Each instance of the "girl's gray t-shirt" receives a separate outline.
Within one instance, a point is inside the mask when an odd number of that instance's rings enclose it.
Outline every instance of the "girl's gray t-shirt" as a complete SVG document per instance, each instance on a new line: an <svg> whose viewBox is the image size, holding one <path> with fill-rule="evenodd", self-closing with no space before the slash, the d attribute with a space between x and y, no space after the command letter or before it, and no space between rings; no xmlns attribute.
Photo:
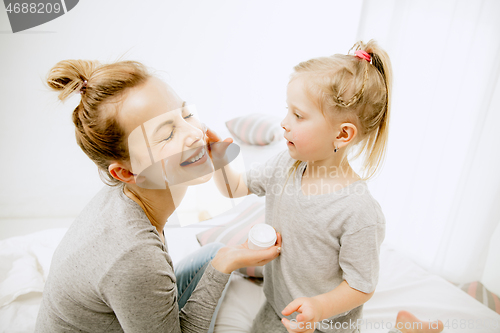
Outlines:
<svg viewBox="0 0 500 333"><path fill-rule="evenodd" d="M141 207L123 193L123 186L113 187L105 186L89 203L70 227L55 252L51 263L50 272L44 288L42 302L36 324L36 332L207 332L214 310L230 275L217 271L210 263L189 300L180 312L178 308L176 279L172 261L167 248L162 242L156 228L152 226Z"/></svg>
<svg viewBox="0 0 500 333"><path fill-rule="evenodd" d="M305 195L301 189L302 177L307 162L301 162L298 166L296 172L287 179L290 167L296 162L285 150L265 163L251 168L246 174L246 184L251 191L259 196L266 195L266 223L274 227L282 236L282 252L278 258L264 266L264 290L267 300L282 319L281 312L290 302L299 297L311 297L331 291L344 280L354 289L367 293L374 291L378 280L380 247L385 235L385 219L379 204L371 195L365 181L358 181L328 194ZM362 305L348 312L331 318L319 330L326 332L344 332L343 328L338 330L328 328L336 322L354 322L362 316ZM296 312L287 319L295 319L298 313ZM352 332L349 327L345 332ZM314 193L313 186L309 191ZM336 170L326 170L331 173Z"/></svg>

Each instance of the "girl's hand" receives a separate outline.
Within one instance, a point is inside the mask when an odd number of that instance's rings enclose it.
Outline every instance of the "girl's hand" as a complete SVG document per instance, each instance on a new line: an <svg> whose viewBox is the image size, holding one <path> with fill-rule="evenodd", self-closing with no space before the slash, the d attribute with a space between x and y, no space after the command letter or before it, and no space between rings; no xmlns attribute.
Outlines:
<svg viewBox="0 0 500 333"><path fill-rule="evenodd" d="M226 246L220 249L212 260L212 264L214 268L224 273L228 274L235 270L245 267L258 266L262 266L268 263L278 257L281 251L281 247L282 241L280 233L277 233L277 240L274 246L264 250L252 250L248 248L248 238L243 244L234 246Z"/></svg>
<svg viewBox="0 0 500 333"><path fill-rule="evenodd" d="M322 307L320 302L314 298L310 297L302 297L294 300L286 306L282 313L285 317L296 311L300 313L296 318L296 320L291 321L286 318L281 319L283 324L289 333L303 332L307 333L311 333L315 331L315 323L320 321L322 314Z"/></svg>
<svg viewBox="0 0 500 333"><path fill-rule="evenodd" d="M209 154L213 162L215 169L218 169L228 164L228 159L226 156L226 151L229 145L233 142L233 138L227 138L222 141L219 135L209 128L203 123L204 132L206 137L206 141Z"/></svg>

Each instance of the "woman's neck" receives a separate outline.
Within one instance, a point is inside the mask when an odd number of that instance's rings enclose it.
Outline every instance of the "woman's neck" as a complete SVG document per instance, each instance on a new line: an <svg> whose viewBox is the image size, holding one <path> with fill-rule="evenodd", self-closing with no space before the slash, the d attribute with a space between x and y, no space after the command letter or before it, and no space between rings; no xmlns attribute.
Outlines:
<svg viewBox="0 0 500 333"><path fill-rule="evenodd" d="M164 243L163 234L163 230L168 219L172 215L176 208L175 203L180 203L187 190L187 187L178 187L174 190L166 189L168 190L163 190L143 189L135 185L126 184L124 187L124 194L135 202L141 207L151 223L157 230Z"/></svg>

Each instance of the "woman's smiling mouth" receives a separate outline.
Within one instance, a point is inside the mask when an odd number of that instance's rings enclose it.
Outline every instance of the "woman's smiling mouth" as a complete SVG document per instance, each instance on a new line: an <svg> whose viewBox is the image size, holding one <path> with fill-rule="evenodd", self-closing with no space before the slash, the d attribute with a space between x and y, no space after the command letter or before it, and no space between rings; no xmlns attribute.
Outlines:
<svg viewBox="0 0 500 333"><path fill-rule="evenodd" d="M196 150L196 152L183 162L179 165L183 167L194 164L198 165L204 163L207 159L206 149L205 146L203 146Z"/></svg>

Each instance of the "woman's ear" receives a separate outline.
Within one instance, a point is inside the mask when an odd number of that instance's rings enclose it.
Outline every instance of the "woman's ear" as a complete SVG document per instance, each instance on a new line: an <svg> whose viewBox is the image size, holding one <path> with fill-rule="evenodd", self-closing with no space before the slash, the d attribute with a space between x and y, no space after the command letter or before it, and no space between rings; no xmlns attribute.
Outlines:
<svg viewBox="0 0 500 333"><path fill-rule="evenodd" d="M341 148L347 145L351 142L353 141L357 134L357 129L355 125L351 123L342 123L340 126L339 133L336 139L337 144L338 148Z"/></svg>
<svg viewBox="0 0 500 333"><path fill-rule="evenodd" d="M126 166L118 162L114 162L109 165L108 170L112 177L116 179L125 183L131 184L135 184L136 182L134 175Z"/></svg>

